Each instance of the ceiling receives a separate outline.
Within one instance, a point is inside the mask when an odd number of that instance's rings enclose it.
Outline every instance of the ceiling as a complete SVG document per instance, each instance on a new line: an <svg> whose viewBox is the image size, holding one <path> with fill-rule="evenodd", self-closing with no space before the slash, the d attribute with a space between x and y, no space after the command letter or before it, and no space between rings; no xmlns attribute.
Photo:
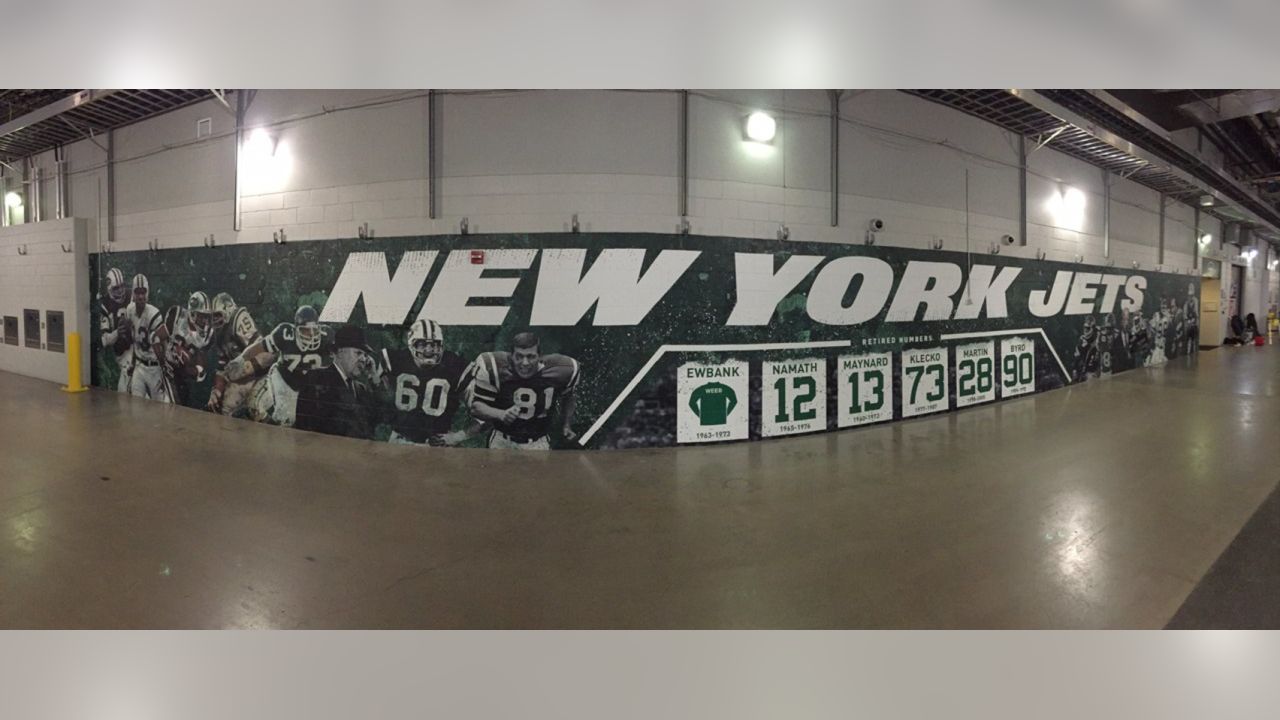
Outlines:
<svg viewBox="0 0 1280 720"><path fill-rule="evenodd" d="M1246 90L908 90L912 94L974 115L1027 138L1111 171L1191 205L1201 205L1201 198L1214 197L1213 206L1203 210L1223 219L1242 223L1275 245L1280 238L1280 92ZM1225 160L1220 164L1200 152L1209 145L1219 148ZM1196 128L1195 135L1173 132Z"/></svg>
<svg viewBox="0 0 1280 720"><path fill-rule="evenodd" d="M74 90L42 89L38 90L0 89L0 158L9 162L157 115L216 96L213 90Z"/></svg>

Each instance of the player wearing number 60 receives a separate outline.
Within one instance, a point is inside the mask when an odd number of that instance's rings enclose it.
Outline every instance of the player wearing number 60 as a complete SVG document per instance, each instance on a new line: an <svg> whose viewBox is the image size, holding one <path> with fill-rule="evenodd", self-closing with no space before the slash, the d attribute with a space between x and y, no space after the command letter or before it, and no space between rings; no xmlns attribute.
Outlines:
<svg viewBox="0 0 1280 720"><path fill-rule="evenodd" d="M481 429L481 424L472 422L465 430L452 431L452 427L466 384L467 363L457 354L444 348L443 327L430 319L418 319L406 333L406 349L384 349L382 353L383 366L388 370L383 376L390 384L393 408L389 441L393 443L444 446L456 445Z"/></svg>
<svg viewBox="0 0 1280 720"><path fill-rule="evenodd" d="M575 359L559 354L541 354L538 337L530 332L522 332L513 337L512 352L486 352L477 357L473 364L474 379L470 385L469 406L474 418L492 424L495 428L489 440L488 447L528 450L550 450L549 426L557 401L561 401L561 429L565 439L571 441L578 437L571 428L576 400L574 393L579 379L579 364Z"/></svg>

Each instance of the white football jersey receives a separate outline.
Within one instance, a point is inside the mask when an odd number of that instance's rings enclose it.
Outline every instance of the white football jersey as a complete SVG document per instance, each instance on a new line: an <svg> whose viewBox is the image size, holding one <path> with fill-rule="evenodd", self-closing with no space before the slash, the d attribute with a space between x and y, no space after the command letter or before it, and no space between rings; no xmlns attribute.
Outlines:
<svg viewBox="0 0 1280 720"><path fill-rule="evenodd" d="M124 317L133 332L134 344L133 348L134 358L139 361L153 364L158 362L152 346L155 340L155 333L163 324L163 318L160 311L153 305L147 303L141 314L138 313L136 303L131 303L126 309Z"/></svg>
<svg viewBox="0 0 1280 720"><path fill-rule="evenodd" d="M202 331L192 330L189 321L190 316L188 309L175 306L166 313L165 324L169 332L169 338L166 350L166 361L171 365L175 366L179 365L177 351L179 347L185 347L190 350L199 350L204 348L210 343L211 331L208 327Z"/></svg>

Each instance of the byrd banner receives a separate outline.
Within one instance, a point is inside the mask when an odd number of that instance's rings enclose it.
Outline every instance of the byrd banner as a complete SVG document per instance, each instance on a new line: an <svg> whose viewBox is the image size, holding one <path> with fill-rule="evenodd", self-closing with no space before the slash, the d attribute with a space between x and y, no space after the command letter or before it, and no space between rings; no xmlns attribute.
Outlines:
<svg viewBox="0 0 1280 720"><path fill-rule="evenodd" d="M780 437L849 428L977 406L1193 354L1198 346L1198 279L1172 274L926 250L650 234L543 234L416 237L208 247L93 255L90 262L98 299L93 347L93 383L157 400L301 429L390 442L518 449L643 447Z"/></svg>

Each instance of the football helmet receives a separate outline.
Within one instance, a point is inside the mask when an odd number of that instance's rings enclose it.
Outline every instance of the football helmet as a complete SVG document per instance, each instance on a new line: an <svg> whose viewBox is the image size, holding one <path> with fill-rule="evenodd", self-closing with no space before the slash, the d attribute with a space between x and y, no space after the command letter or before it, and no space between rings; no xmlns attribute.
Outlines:
<svg viewBox="0 0 1280 720"><path fill-rule="evenodd" d="M202 291L196 291L190 295L187 308L188 314L188 322L191 328L199 332L207 331L210 327L211 305L208 295Z"/></svg>
<svg viewBox="0 0 1280 720"><path fill-rule="evenodd" d="M308 305L303 305L296 311L294 320L298 348L303 352L313 352L321 347L323 335L323 331L319 322L319 315L313 307Z"/></svg>
<svg viewBox="0 0 1280 720"><path fill-rule="evenodd" d="M420 367L436 365L442 360L444 351L442 328L438 323L428 319L419 319L413 323L407 334L407 343L414 361Z"/></svg>
<svg viewBox="0 0 1280 720"><path fill-rule="evenodd" d="M211 325L214 329L218 329L230 322L235 313L237 307L232 297L227 293L223 292L216 295L212 300L210 311L210 315Z"/></svg>
<svg viewBox="0 0 1280 720"><path fill-rule="evenodd" d="M149 282L147 278L144 274L139 273L134 276L132 280L132 291L135 301L142 302L146 302L149 297Z"/></svg>
<svg viewBox="0 0 1280 720"><path fill-rule="evenodd" d="M111 268L107 275L107 291L110 298L115 302L122 305L127 300L129 293L129 289L122 271L118 268Z"/></svg>

